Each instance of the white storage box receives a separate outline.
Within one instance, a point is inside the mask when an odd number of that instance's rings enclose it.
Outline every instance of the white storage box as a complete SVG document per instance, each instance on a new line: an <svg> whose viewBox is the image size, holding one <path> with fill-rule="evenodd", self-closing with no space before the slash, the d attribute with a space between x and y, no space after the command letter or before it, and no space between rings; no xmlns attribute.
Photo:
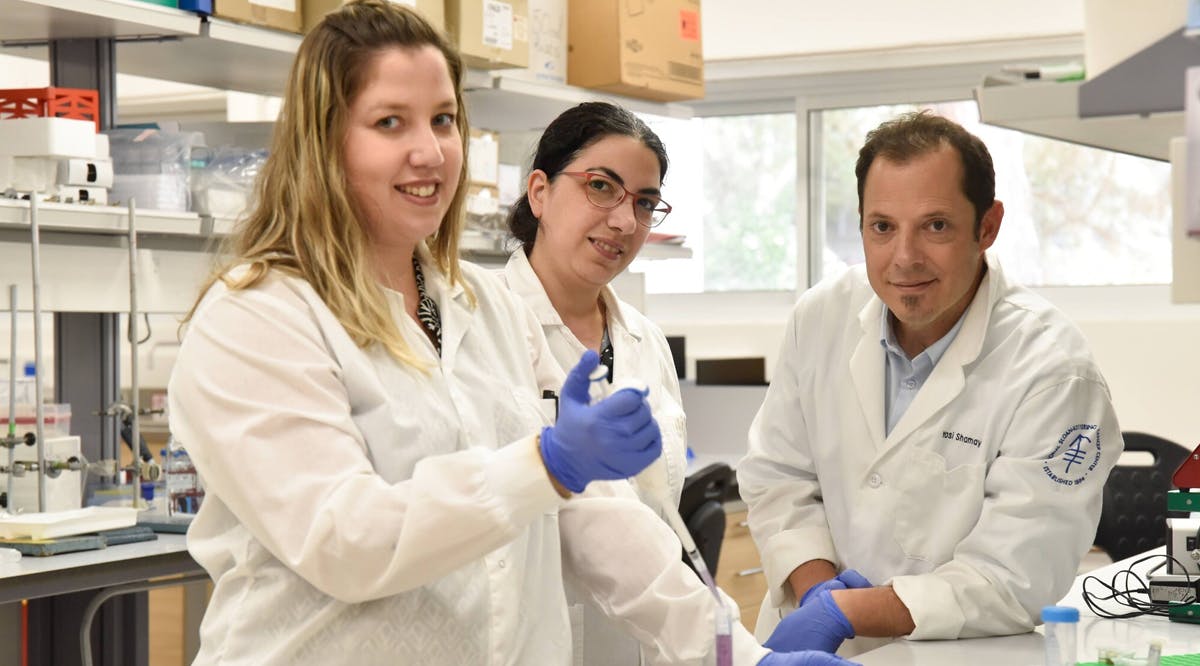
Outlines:
<svg viewBox="0 0 1200 666"><path fill-rule="evenodd" d="M58 187L56 192L59 202L66 203L80 203L98 205L107 205L108 201L108 189L100 187L86 187L63 185Z"/></svg>
<svg viewBox="0 0 1200 666"><path fill-rule="evenodd" d="M94 121L52 117L0 119L0 153L17 156L94 158L96 150L95 125Z"/></svg>
<svg viewBox="0 0 1200 666"><path fill-rule="evenodd" d="M11 160L12 170L10 174L10 186L19 192L31 192L35 191L49 194L54 192L57 188L58 166L59 159L52 157L13 157Z"/></svg>
<svg viewBox="0 0 1200 666"><path fill-rule="evenodd" d="M58 168L57 183L64 186L69 185L97 188L110 188L113 183L113 166L110 159L65 159L59 161Z"/></svg>

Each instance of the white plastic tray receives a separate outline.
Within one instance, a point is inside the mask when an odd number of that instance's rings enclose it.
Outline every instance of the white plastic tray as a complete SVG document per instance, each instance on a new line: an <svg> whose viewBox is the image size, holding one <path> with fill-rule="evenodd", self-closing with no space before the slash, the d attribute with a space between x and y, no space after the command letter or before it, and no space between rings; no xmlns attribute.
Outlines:
<svg viewBox="0 0 1200 666"><path fill-rule="evenodd" d="M0 538L22 538L45 539L126 527L135 525L137 520L137 509L129 507L87 507L82 509L54 512L21 514L14 516L0 516Z"/></svg>

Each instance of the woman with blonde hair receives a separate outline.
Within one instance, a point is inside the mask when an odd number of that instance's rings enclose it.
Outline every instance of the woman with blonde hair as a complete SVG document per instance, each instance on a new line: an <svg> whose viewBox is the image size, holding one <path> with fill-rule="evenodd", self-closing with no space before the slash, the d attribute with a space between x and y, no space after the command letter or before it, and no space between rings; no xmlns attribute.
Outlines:
<svg viewBox="0 0 1200 666"><path fill-rule="evenodd" d="M207 487L206 500L187 534L189 550L215 581L195 664L281 664L564 665L571 660L572 643L563 588L562 557L585 553L595 561L582 564L581 584L616 615L661 573L638 566L614 530L594 530L559 515L592 481L629 478L659 457L662 440L643 393L629 389L592 404L587 391L599 357L588 352L564 379L532 314L489 272L458 260L467 132L461 96L462 64L454 48L414 11L387 0L358 0L325 17L303 40L289 77L273 147L257 186L257 200L228 249L229 259L205 288L190 315L169 387L171 429L188 449ZM633 533L657 519L634 501L622 514ZM646 637L656 632L655 618L625 614ZM542 392L561 387L556 420Z"/></svg>
<svg viewBox="0 0 1200 666"><path fill-rule="evenodd" d="M253 208L230 247L230 263L218 272L193 308L169 387L172 432L187 446L207 487L207 499L188 532L189 550L215 581L195 664L562 664L570 657L571 640L562 588L557 508L594 478L626 478L651 462L661 450L657 427L641 394L627 390L593 406L587 403L588 374L598 362L592 354L567 378L556 425L543 413L542 389L563 387L562 372L549 358L535 321L486 271L457 261L467 133L461 98L462 62L443 36L412 11L384 0L363 0L329 15L303 40L288 82L284 105Z"/></svg>

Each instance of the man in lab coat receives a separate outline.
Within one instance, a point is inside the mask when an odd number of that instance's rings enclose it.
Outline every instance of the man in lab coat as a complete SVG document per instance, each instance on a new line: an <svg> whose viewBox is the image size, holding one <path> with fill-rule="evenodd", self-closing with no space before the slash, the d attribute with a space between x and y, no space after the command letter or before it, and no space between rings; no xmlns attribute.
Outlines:
<svg viewBox="0 0 1200 666"><path fill-rule="evenodd" d="M756 631L770 648L838 650L844 639L859 637L946 639L1027 632L1039 621L1040 609L1064 596L1096 531L1105 479L1124 446L1107 387L1078 329L1043 299L1010 281L988 251L1000 229L1004 206L994 198L994 169L985 144L955 123L926 112L903 115L869 133L856 165L865 264L805 292L793 312L768 394L750 430L748 455L738 464L738 481L749 508L749 525L761 554L769 589ZM860 638L845 646L842 654L856 654L881 643Z"/></svg>

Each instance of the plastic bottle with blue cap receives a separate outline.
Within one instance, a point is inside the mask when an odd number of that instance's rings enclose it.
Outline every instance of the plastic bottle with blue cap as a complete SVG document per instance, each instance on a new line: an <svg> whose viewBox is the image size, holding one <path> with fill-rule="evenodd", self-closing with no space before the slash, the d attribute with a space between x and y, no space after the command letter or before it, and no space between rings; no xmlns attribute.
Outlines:
<svg viewBox="0 0 1200 666"><path fill-rule="evenodd" d="M1042 609L1041 616L1044 624L1045 666L1075 666L1077 659L1076 643L1077 631L1080 615L1077 608L1063 606L1047 606Z"/></svg>

